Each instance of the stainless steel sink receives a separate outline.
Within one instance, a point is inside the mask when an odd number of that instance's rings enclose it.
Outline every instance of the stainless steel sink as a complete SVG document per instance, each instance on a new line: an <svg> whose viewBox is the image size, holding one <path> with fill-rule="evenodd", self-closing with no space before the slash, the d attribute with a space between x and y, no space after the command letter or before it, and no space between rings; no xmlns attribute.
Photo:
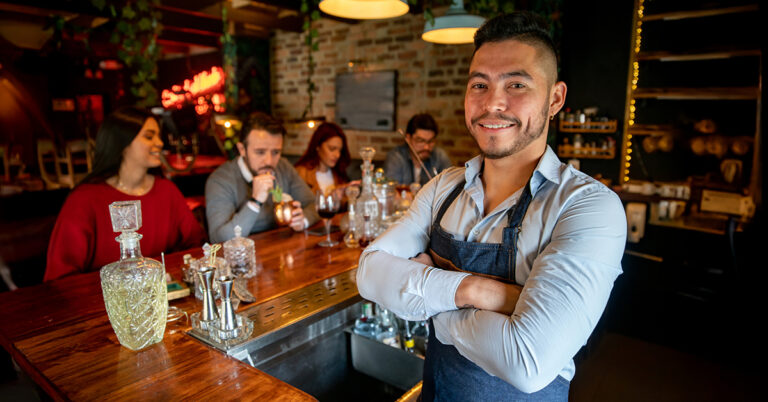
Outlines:
<svg viewBox="0 0 768 402"><path fill-rule="evenodd" d="M226 348L207 342L213 346L246 363L304 391L322 401L395 401L410 389L418 384L422 377L423 359L404 351L355 334L350 330L361 310L360 299L355 282L355 271L350 271L302 289L251 307L243 312L254 322L254 332L245 343Z"/></svg>

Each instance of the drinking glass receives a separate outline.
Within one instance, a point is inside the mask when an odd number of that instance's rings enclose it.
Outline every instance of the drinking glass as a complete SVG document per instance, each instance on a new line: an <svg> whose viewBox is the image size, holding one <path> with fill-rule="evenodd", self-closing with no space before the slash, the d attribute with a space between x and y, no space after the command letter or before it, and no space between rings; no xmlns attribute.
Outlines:
<svg viewBox="0 0 768 402"><path fill-rule="evenodd" d="M339 242L331 240L330 233L330 229L331 223L330 219L334 217L339 210L342 199L339 191L328 191L327 193L321 190L316 191L315 203L318 214L323 218L326 231L326 240L319 242L319 246L324 247L330 247L335 246Z"/></svg>

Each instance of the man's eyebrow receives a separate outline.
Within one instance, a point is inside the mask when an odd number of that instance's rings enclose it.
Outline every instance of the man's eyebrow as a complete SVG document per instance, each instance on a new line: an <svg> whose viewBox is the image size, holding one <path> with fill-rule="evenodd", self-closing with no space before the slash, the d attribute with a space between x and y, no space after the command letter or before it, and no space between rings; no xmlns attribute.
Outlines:
<svg viewBox="0 0 768 402"><path fill-rule="evenodd" d="M524 70L518 70L516 71L512 71L501 74L501 78L503 79L515 77L519 77L528 80L533 80L532 76ZM469 77L470 79L475 78L480 78L486 80L490 79L488 75L484 73L477 71L471 71Z"/></svg>

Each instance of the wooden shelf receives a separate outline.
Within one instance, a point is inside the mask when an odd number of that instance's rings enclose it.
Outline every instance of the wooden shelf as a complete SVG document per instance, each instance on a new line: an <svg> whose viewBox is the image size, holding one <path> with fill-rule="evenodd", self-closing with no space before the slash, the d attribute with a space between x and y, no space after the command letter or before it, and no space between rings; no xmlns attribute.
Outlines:
<svg viewBox="0 0 768 402"><path fill-rule="evenodd" d="M647 61L656 60L664 62L673 61L687 61L704 60L725 59L734 57L753 56L757 56L761 55L760 49L743 49L739 50L726 50L712 51L690 52L681 53L664 51L646 52L640 52L637 56L637 61Z"/></svg>
<svg viewBox="0 0 768 402"><path fill-rule="evenodd" d="M758 3L749 5L701 10L689 10L670 12L646 15L642 17L642 22L662 20L666 21L673 20L708 17L728 14L752 12L753 11L759 11Z"/></svg>
<svg viewBox="0 0 768 402"><path fill-rule="evenodd" d="M559 123L559 131L571 133L612 133L616 131L617 127L617 120L611 120L604 122L587 122L583 123L577 122L567 122L561 120Z"/></svg>
<svg viewBox="0 0 768 402"><path fill-rule="evenodd" d="M696 100L746 100L757 99L759 95L759 87L722 87L720 88L638 88L632 93L632 97L636 99L648 98L657 99Z"/></svg>
<svg viewBox="0 0 768 402"><path fill-rule="evenodd" d="M636 124L629 127L628 132L634 136L644 136L642 135L660 136L669 133L676 132L677 130L674 126L670 125L664 125L642 124Z"/></svg>
<svg viewBox="0 0 768 402"><path fill-rule="evenodd" d="M611 148L607 150L597 147L580 147L578 153L574 152L572 146L565 150L561 144L558 147L557 155L562 158L591 159L613 159L615 156L615 150Z"/></svg>

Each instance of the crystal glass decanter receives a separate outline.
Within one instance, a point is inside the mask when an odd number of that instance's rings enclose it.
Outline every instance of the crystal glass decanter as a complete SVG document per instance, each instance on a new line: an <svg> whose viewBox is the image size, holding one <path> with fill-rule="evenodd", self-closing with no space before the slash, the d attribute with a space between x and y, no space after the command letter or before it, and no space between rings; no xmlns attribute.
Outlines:
<svg viewBox="0 0 768 402"><path fill-rule="evenodd" d="M362 174L362 191L355 203L355 236L360 246L364 248L378 235L379 229L380 213L381 209L378 200L373 192L373 168L372 160L376 150L371 147L363 147L360 152L363 163L361 166Z"/></svg>
<svg viewBox="0 0 768 402"><path fill-rule="evenodd" d="M140 201L113 202L109 207L113 230L121 233L116 239L120 244L121 255L120 260L104 266L100 272L103 295L109 319L120 343L131 350L139 350L163 340L168 306L164 266L158 261L142 257L139 242L142 236L135 232L142 226Z"/></svg>
<svg viewBox="0 0 768 402"><path fill-rule="evenodd" d="M239 225L234 228L235 237L227 241L223 244L224 253L224 257L230 268L232 275L239 277L251 278L256 275L257 271L256 259L254 241L248 238L242 237L242 230Z"/></svg>

